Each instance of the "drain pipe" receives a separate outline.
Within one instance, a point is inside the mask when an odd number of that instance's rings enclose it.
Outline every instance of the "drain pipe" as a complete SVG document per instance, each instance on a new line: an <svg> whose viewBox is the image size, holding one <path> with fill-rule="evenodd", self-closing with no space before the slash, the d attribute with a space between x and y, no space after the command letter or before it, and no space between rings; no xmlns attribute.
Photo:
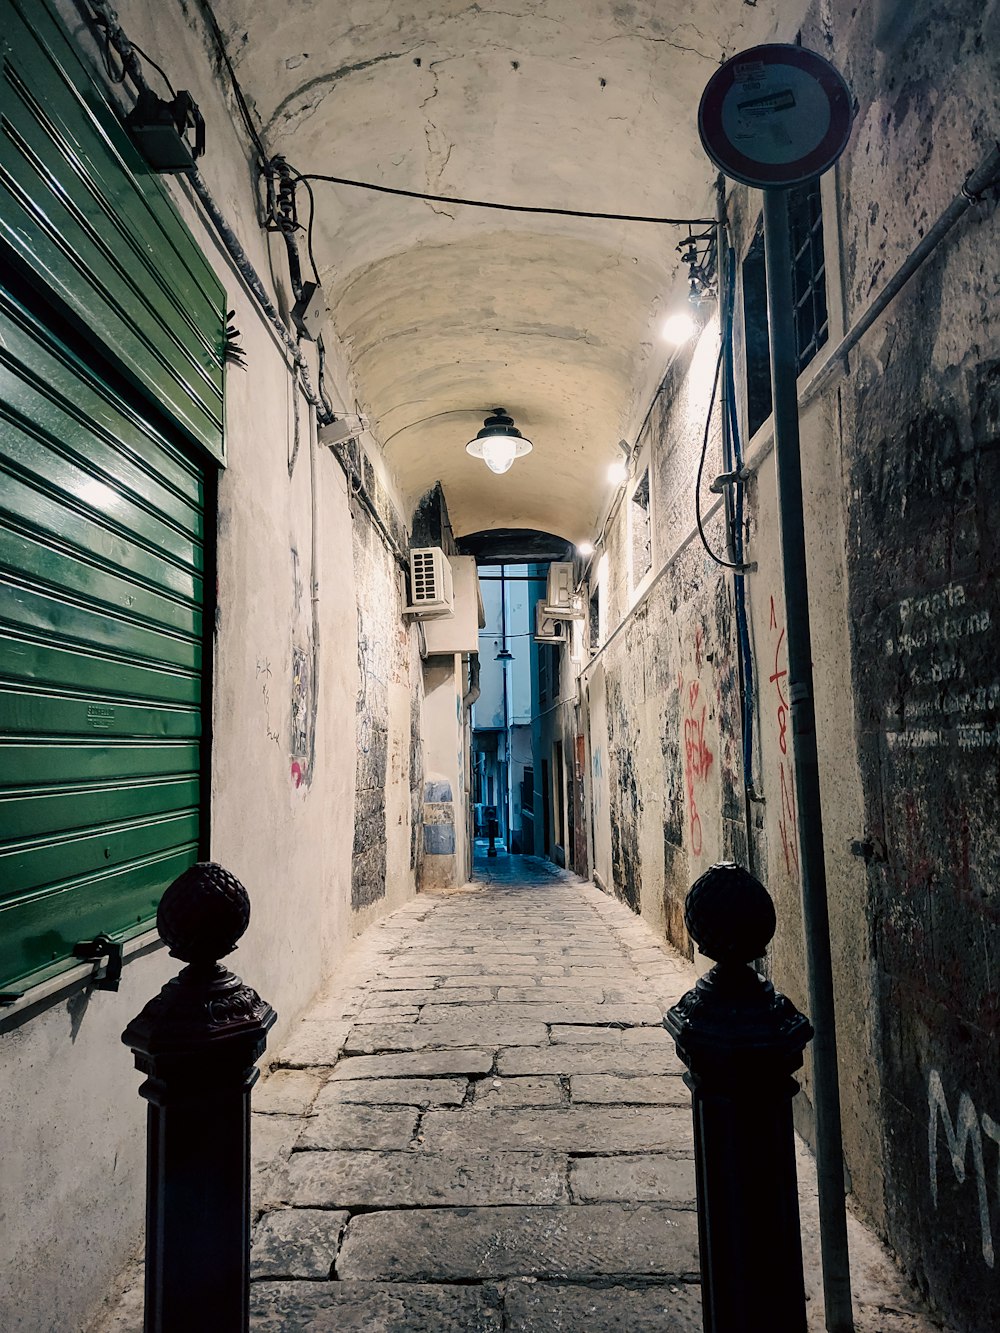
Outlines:
<svg viewBox="0 0 1000 1333"><path fill-rule="evenodd" d="M468 688L462 699L463 707L467 710L475 704L480 696L480 658L478 652L469 655L468 662L469 673Z"/></svg>

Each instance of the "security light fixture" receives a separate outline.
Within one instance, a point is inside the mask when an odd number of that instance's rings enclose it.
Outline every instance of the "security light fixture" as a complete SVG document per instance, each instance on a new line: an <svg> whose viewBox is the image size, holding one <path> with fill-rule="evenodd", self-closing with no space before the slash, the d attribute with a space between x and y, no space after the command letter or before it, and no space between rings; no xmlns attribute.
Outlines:
<svg viewBox="0 0 1000 1333"><path fill-rule="evenodd" d="M616 486L620 486L628 479L629 473L629 469L628 464L624 461L619 460L609 465L607 474L609 482Z"/></svg>
<svg viewBox="0 0 1000 1333"><path fill-rule="evenodd" d="M662 335L666 341L678 346L688 341L697 331L698 325L692 314L685 310L681 310L667 317L662 327Z"/></svg>
<svg viewBox="0 0 1000 1333"><path fill-rule="evenodd" d="M594 554L595 548L594 544L589 539L576 544L577 554L583 558L587 558Z"/></svg>
<svg viewBox="0 0 1000 1333"><path fill-rule="evenodd" d="M179 173L193 171L196 160L205 153L205 124L202 114L189 92L181 90L169 103L147 88L140 90L137 102L124 121L128 132L150 166L158 173ZM191 131L195 134L193 142L188 138Z"/></svg>
<svg viewBox="0 0 1000 1333"><path fill-rule="evenodd" d="M524 438L514 425L512 417L498 406L490 416L485 419L484 426L466 446L467 452L474 457L480 457L493 472L499 475L508 471L516 458L528 454L533 447L531 441Z"/></svg>

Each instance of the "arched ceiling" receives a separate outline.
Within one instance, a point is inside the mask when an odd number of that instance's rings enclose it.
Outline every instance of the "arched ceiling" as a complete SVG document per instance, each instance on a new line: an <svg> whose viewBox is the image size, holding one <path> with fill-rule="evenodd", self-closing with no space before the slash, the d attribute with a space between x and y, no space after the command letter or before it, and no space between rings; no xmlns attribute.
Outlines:
<svg viewBox="0 0 1000 1333"><path fill-rule="evenodd" d="M241 85L260 119L265 145L301 172L326 173L434 194L590 211L712 217L714 175L697 139L696 116L701 90L721 60L762 40L793 40L804 0L531 0L471 3L454 0L215 0L216 13ZM675 250L682 228L495 212L398 198L317 182L314 250L358 399L408 505L440 479L456 535L494 528L536 528L578 541L591 535L608 498L607 468L622 438L632 441L669 354L657 331L666 310L685 295ZM535 449L501 477L463 450L494 406L504 406Z"/></svg>

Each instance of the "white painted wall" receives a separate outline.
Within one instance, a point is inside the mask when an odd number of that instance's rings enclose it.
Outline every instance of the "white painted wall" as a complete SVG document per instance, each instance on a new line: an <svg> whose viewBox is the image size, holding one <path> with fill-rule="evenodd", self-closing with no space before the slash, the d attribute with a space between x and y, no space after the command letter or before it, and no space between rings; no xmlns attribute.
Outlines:
<svg viewBox="0 0 1000 1333"><path fill-rule="evenodd" d="M169 186L179 208L226 288L250 368L227 372L226 415L229 466L219 481L218 616L215 636L211 854L245 883L252 901L252 922L231 965L279 1011L269 1046L274 1049L337 962L342 947L362 922L350 908L358 679L356 589L351 532L368 519L350 507L344 475L329 450L317 450L310 469L311 430L303 403L300 452L289 478L293 431L292 387L279 347L181 181ZM162 948L126 964L118 994L73 988L0 1037L0 1121L3 1131L0 1201L0 1324L7 1333L82 1329L128 1254L141 1240L144 1204L145 1112L130 1052L119 1042L122 1029L179 966ZM126 0L116 6L129 33L198 100L208 123L209 150L202 173L267 285L272 263L281 300L285 298L283 244L269 247L257 223L245 150L212 74L198 11ZM411 695L421 687L414 633L396 617L388 693L390 782L386 805L387 895L362 917L378 916L411 896L409 783ZM290 754L293 646L311 642L310 583L315 574L320 634L315 768L300 781ZM391 609L399 593L390 559L373 570L361 595L379 595ZM334 363L331 390L340 401L351 400L348 383ZM68 1L63 8L69 27L79 29L79 14Z"/></svg>

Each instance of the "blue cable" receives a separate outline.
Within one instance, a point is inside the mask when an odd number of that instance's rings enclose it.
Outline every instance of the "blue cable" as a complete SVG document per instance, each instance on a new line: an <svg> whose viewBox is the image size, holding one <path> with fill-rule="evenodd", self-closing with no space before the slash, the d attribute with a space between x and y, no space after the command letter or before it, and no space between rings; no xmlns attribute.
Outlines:
<svg viewBox="0 0 1000 1333"><path fill-rule="evenodd" d="M753 787L754 672L746 603L745 574L735 573L734 583L738 652L743 683L743 751L744 785L749 791ZM736 407L735 382L733 363L733 309L735 286L735 252L731 247L728 254L727 298L722 330L725 346L726 395L730 428L726 448L727 457L725 461L727 470L738 472L742 470L743 462L738 415ZM744 484L738 481L734 486L733 516L734 520L733 547L735 561L742 565L744 560L743 519Z"/></svg>

